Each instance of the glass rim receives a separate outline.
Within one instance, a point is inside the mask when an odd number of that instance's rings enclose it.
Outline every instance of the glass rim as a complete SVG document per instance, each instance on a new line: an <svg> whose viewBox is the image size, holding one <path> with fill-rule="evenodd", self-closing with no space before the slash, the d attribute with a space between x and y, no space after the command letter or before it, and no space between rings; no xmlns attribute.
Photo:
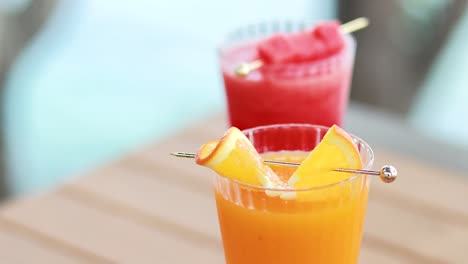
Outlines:
<svg viewBox="0 0 468 264"><path fill-rule="evenodd" d="M356 173L350 174L350 177L340 181L328 184L311 187L297 188L289 188L285 189L281 188L276 188L260 186L242 182L219 174L215 173L216 176L225 179L238 185L246 188L261 191L286 192L304 192L309 191L320 190L330 188L337 186L343 185L361 177L367 177L367 175ZM310 124L302 123L284 123L282 124L264 125L242 130L243 133L247 135L247 134L260 129L264 129L282 127L305 127L324 130L328 130L330 127L319 125ZM357 140L359 143L364 145L365 149L367 149L370 155L369 160L365 166L363 166L363 170L370 170L374 162L374 153L372 149L367 142L358 137L353 134L349 133L353 140Z"/></svg>

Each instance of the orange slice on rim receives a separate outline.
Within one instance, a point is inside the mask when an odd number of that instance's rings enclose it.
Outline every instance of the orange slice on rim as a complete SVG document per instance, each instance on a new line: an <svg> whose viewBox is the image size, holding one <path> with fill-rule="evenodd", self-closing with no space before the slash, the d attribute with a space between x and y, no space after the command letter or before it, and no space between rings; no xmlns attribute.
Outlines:
<svg viewBox="0 0 468 264"><path fill-rule="evenodd" d="M211 141L202 146L196 155L196 163L210 168L221 175L238 181L243 183L270 188L281 188L286 186L272 170L271 168L264 164L261 157L249 140L238 128L231 127L219 141Z"/></svg>
<svg viewBox="0 0 468 264"><path fill-rule="evenodd" d="M362 169L362 163L360 154L351 136L335 125L330 128L321 141L312 151L301 164L288 181L288 185L296 189L318 187L340 182L349 178L352 174L333 171L336 168ZM298 194L307 192L297 192Z"/></svg>

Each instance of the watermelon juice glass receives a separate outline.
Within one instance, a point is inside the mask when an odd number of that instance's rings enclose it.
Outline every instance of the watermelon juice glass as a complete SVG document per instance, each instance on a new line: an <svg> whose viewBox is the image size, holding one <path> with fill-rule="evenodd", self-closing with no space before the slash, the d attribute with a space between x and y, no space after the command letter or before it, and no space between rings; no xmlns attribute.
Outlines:
<svg viewBox="0 0 468 264"><path fill-rule="evenodd" d="M251 128L256 126L283 123L305 123L329 126L334 124L342 125L343 117L348 101L353 68L356 43L352 35L343 35L344 41L344 47L336 53L327 55L322 59L298 63L268 64L244 77L240 77L235 74L235 69L242 63L249 62L259 59L256 46L259 40L278 32L294 32L309 28L303 24L283 23L285 24L275 23L270 25L266 24L261 24L240 29L231 34L227 42L222 45L219 51L219 56L225 88L230 124L241 129Z"/></svg>

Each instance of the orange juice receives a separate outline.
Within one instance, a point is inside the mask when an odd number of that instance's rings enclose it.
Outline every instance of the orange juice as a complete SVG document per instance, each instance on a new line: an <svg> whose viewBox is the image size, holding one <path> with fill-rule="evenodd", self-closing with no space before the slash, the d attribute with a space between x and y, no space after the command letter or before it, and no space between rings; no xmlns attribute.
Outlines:
<svg viewBox="0 0 468 264"><path fill-rule="evenodd" d="M219 176L215 180L215 193L220 227L223 239L224 250L227 264L247 264L251 263L260 264L294 263L301 264L311 263L318 264L352 264L358 262L358 258L368 194L369 183L367 176L355 175L346 181L323 187L298 190L289 190L284 192L313 192L309 200L286 199L267 195L264 188L248 185ZM306 158L307 152L280 152L264 154L264 158L286 161L298 162ZM281 166L270 166L285 182L297 168Z"/></svg>

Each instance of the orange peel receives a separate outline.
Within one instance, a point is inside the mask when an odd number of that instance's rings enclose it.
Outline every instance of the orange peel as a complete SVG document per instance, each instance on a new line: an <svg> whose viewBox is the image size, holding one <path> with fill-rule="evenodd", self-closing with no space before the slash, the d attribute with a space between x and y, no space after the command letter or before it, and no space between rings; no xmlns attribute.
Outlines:
<svg viewBox="0 0 468 264"><path fill-rule="evenodd" d="M210 141L202 146L196 155L195 160L197 164L208 167L212 169L219 174L225 177L233 179L243 183L270 188L285 188L286 184L276 175L270 167L264 164L261 157L247 137L237 128L231 127L219 141Z"/></svg>

